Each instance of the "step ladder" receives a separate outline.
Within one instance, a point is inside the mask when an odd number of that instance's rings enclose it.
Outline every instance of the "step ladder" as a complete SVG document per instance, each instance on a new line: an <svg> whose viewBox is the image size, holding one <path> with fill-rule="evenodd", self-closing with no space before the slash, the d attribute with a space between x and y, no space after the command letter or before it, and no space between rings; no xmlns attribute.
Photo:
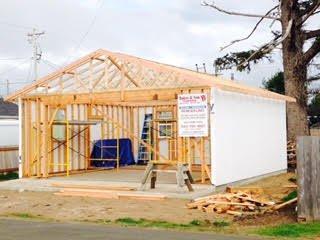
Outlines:
<svg viewBox="0 0 320 240"><path fill-rule="evenodd" d="M146 143L150 145L152 144L152 138L151 133L152 135L151 127L151 123L153 116L152 114L145 114L143 126L141 136L141 140ZM146 146L141 143L139 145L138 151L138 155L137 164L142 165L144 165L148 163L148 162L151 158L151 153Z"/></svg>

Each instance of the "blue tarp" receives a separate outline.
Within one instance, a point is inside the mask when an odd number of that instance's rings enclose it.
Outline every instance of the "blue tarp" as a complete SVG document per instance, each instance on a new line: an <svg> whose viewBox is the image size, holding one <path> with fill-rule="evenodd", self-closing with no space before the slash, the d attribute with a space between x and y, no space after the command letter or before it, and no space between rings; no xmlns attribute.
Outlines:
<svg viewBox="0 0 320 240"><path fill-rule="evenodd" d="M95 142L91 155L91 158L102 159L116 159L117 153L117 139L103 139ZM120 149L119 148L120 156L120 165L130 165L135 164L132 148L131 140L127 138L122 138L124 139L119 139L119 143ZM92 160L92 165L96 167L116 167L116 161L114 161Z"/></svg>

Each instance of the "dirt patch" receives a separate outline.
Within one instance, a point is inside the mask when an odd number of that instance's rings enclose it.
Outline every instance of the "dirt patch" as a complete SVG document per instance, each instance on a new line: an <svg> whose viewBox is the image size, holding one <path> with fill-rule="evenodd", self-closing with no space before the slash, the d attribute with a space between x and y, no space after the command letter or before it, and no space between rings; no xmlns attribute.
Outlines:
<svg viewBox="0 0 320 240"><path fill-rule="evenodd" d="M45 192L28 192L0 191L0 215L16 213L25 213L36 216L49 218L57 220L84 221L107 220L114 220L121 218L130 217L134 219L144 218L151 220L161 220L178 223L187 223L193 220L207 220L214 221L216 216L197 211L191 211L185 207L187 200L175 199L169 199L158 201L129 200L123 199L119 200L111 199L100 199L81 197L68 197L56 196L51 193Z"/></svg>
<svg viewBox="0 0 320 240"><path fill-rule="evenodd" d="M236 217L234 220L238 225L243 226L256 226L275 225L293 223L297 222L296 221L297 217L295 210L295 207L292 207L292 206L277 212L271 213L266 213L262 215L258 215L241 217Z"/></svg>
<svg viewBox="0 0 320 240"><path fill-rule="evenodd" d="M265 178L249 184L244 185L244 186L251 187L258 187L263 189L263 198L265 198L269 200L277 201L281 201L283 197L287 195L295 189L286 187L283 186L289 185L293 185L292 181L289 180L296 177L297 176L293 173L284 173L278 175Z"/></svg>
<svg viewBox="0 0 320 240"><path fill-rule="evenodd" d="M233 216L211 213L207 213L197 210L191 210L186 208L186 204L189 200L175 199L169 199L158 201L132 200L101 199L82 197L71 197L57 196L50 192L32 192L0 191L0 215L25 214L62 221L94 221L109 220L113 221L117 219L129 217L133 219L138 219L142 218L150 220L161 220L176 223L188 223L193 220L206 221L212 222L223 219L227 221L233 221ZM252 183L247 185L263 187L266 195L273 199L275 198L280 199L291 191L281 186L287 184L293 184L288 180L293 177L293 174L281 174ZM276 213L253 218L239 219L235 219L235 223L241 226L262 225L272 225L282 223L289 223L294 221L294 208Z"/></svg>

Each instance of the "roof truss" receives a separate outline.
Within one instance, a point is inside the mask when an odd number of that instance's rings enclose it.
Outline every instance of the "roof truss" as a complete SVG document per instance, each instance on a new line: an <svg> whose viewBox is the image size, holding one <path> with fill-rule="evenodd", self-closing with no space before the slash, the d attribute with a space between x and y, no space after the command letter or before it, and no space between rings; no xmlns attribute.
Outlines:
<svg viewBox="0 0 320 240"><path fill-rule="evenodd" d="M132 89L163 88L163 87L174 88L201 86L205 85L229 91L289 101L295 101L295 99L261 89L249 87L230 80L224 80L219 77L215 77L211 75L196 72L186 69L156 62L124 54L112 52L100 49L92 53L51 74L41 78L35 82L8 96L6 100L14 101L19 97L41 94L96 93L111 90L119 90L123 96L125 90Z"/></svg>

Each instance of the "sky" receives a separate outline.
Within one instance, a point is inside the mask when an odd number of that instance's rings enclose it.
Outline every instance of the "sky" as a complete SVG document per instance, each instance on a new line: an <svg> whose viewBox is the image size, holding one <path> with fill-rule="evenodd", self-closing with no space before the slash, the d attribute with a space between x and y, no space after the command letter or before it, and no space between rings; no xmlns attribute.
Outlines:
<svg viewBox="0 0 320 240"><path fill-rule="evenodd" d="M9 92L13 91L32 81L34 77L31 64L32 46L28 41L27 34L35 28L39 31L46 31L38 40L42 53L42 57L39 67L39 76L43 76L97 49L102 48L112 51L121 52L161 62L189 68L195 70L195 64L206 64L207 72L214 73L213 64L214 59L231 51L247 50L259 46L272 38L270 30L270 21L265 21L250 39L235 45L220 52L221 47L226 45L232 40L246 36L259 19L231 16L226 15L207 7L201 6L201 0L69 0L0 0L0 28L1 32L0 51L0 94L5 95L7 91L6 81L10 81ZM265 61L261 64L255 65L250 73L239 73L234 70L221 72L225 77L229 78L232 71L237 81L253 86L261 86L262 81L282 69L280 51L276 50L273 56L274 62ZM215 3L223 8L245 12L263 14L276 4L277 0L266 0L262 1L250 0L242 1L241 6L237 0L216 0ZM271 28L278 29L277 23Z"/></svg>

